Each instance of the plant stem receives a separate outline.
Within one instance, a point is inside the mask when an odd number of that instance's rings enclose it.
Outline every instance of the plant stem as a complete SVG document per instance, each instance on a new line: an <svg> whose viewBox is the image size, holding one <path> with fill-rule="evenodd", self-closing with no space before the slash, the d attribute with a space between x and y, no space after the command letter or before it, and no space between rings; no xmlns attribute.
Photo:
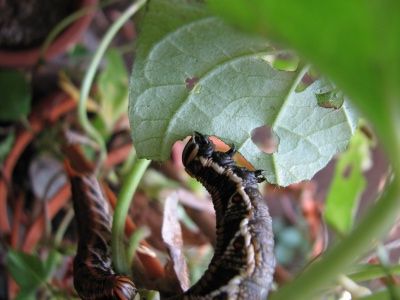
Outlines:
<svg viewBox="0 0 400 300"><path fill-rule="evenodd" d="M113 264L117 271L128 275L130 271L129 260L126 253L124 241L124 235L125 221L133 196L144 173L151 161L144 159L138 159L134 164L128 174L127 174L120 192L114 213L112 232L112 250Z"/></svg>
<svg viewBox="0 0 400 300"><path fill-rule="evenodd" d="M315 299L317 293L336 279L337 275L342 274L364 253L369 250L370 247L374 246L374 242L371 237L377 238L388 232L400 209L400 203L398 187L400 186L396 181L390 184L387 190L373 208L367 214L360 223L347 238L327 252L322 259L311 265L305 272L292 282L284 286L271 296L271 300L282 300L291 299L302 300Z"/></svg>
<svg viewBox="0 0 400 300"><path fill-rule="evenodd" d="M127 8L125 12L113 23L101 41L88 67L88 69L83 80L78 107L78 115L80 123L86 133L96 141L100 147L100 153L99 162L104 161L106 154L106 147L102 136L90 122L86 112L87 101L90 89L97 69L104 54L115 35L128 19L134 15L146 2L146 0L138 0Z"/></svg>
<svg viewBox="0 0 400 300"><path fill-rule="evenodd" d="M57 230L54 236L54 247L59 247L63 239L65 233L70 223L74 217L74 211L72 207L69 207L66 214L65 215L61 221L60 225L59 225Z"/></svg>
<svg viewBox="0 0 400 300"><path fill-rule="evenodd" d="M387 272L391 275L396 276L400 275L400 265L398 264L388 266L387 271L383 269L382 265L373 265L367 264L369 265L364 265L360 266L350 273L349 272L348 277L357 282L366 281L376 279L378 278L387 276Z"/></svg>
<svg viewBox="0 0 400 300"><path fill-rule="evenodd" d="M137 248L138 248L141 241L149 236L151 233L150 229L147 227L140 227L135 230L135 231L131 236L129 240L128 247L127 255L128 261L128 266L131 266L134 259Z"/></svg>

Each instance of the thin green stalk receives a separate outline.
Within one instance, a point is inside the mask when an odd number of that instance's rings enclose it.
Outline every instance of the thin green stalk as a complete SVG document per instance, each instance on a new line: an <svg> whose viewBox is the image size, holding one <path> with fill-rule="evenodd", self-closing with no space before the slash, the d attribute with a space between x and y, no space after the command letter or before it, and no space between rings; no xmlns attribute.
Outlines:
<svg viewBox="0 0 400 300"><path fill-rule="evenodd" d="M123 14L113 23L101 41L89 65L82 84L78 107L78 115L80 123L86 133L96 141L100 147L100 155L99 159L100 163L105 160L106 152L106 147L102 136L90 122L86 112L86 107L90 89L95 76L96 71L105 52L116 34L129 18L131 18L146 2L146 0L138 0L127 8Z"/></svg>
<svg viewBox="0 0 400 300"><path fill-rule="evenodd" d="M137 158L136 151L136 150L133 146L128 156L125 160L125 161L121 167L120 171L123 177L126 173L130 172L129 171L132 167Z"/></svg>
<svg viewBox="0 0 400 300"><path fill-rule="evenodd" d="M114 214L112 230L112 252L113 264L117 271L128 275L130 271L129 260L125 249L124 238L124 234L125 222L133 196L144 173L151 161L144 159L138 159L133 166L129 173L127 174L122 186L115 209Z"/></svg>
<svg viewBox="0 0 400 300"><path fill-rule="evenodd" d="M54 245L55 247L59 247L63 239L65 233L74 216L74 211L72 207L69 207L58 228L55 234L54 239Z"/></svg>
<svg viewBox="0 0 400 300"><path fill-rule="evenodd" d="M150 229L148 227L144 226L145 227L140 227L136 229L134 233L131 236L129 240L128 247L127 256L128 254L128 266L131 266L135 256L136 251L139 246L140 242L149 236L151 233Z"/></svg>
<svg viewBox="0 0 400 300"><path fill-rule="evenodd" d="M369 211L360 223L348 237L325 254L323 258L310 266L305 272L292 282L284 286L271 296L271 300L285 300L289 299L304 300L314 299L319 290L321 290L333 282L339 274L343 274L356 260L360 258L361 254L366 252L375 244L371 237L379 237L388 232L394 221L400 208L399 192L397 182L393 182L382 196L373 209Z"/></svg>
<svg viewBox="0 0 400 300"><path fill-rule="evenodd" d="M371 265L367 264L369 265L364 265L360 266L350 273L349 272L348 277L355 281L365 281L372 280L378 278L387 276L387 272L385 271L381 265ZM397 265L392 265L387 267L387 271L392 275L400 275L400 264L395 264Z"/></svg>

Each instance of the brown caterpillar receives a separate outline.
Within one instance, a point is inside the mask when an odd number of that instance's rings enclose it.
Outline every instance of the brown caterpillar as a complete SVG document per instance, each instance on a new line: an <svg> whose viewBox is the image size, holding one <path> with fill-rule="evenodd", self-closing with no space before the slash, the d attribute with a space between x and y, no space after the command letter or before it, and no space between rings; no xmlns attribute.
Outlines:
<svg viewBox="0 0 400 300"><path fill-rule="evenodd" d="M66 168L70 178L72 192L73 204L78 226L78 247L73 266L74 286L80 297L85 300L126 300L133 299L136 294L136 289L132 281L126 276L116 274L112 268L110 248L111 238L111 221L108 203L104 197L98 182L93 175L81 174L75 171L66 162Z"/></svg>
<svg viewBox="0 0 400 300"><path fill-rule="evenodd" d="M273 237L271 219L266 205L257 185L262 179L259 171L254 172L242 167L237 166L232 157L236 153L233 146L227 153L215 151L215 147L208 137L195 132L185 147L182 157L183 163L187 172L203 184L210 194L216 211L217 229L217 242L214 255L207 270L200 280L183 295L182 299L265 299L272 283L275 264L273 252Z"/></svg>
<svg viewBox="0 0 400 300"><path fill-rule="evenodd" d="M198 282L187 291L169 299L196 299L200 300L213 299L266 299L272 282L275 264L273 252L273 239L271 219L267 207L261 194L258 189L258 183L262 180L260 172L237 166L232 158L235 152L234 146L227 153L215 151L215 147L208 137L195 132L184 149L182 158L186 171L203 184L211 195L216 212L217 228L217 242L214 255L207 270ZM82 299L129 299L136 293L133 284L127 278L116 275L112 272L109 250L110 232L108 211L104 210L104 197L98 194L95 179L87 177L79 178L71 177L75 210L77 214L80 236L77 256L74 263L75 286ZM79 225L79 218L82 218L83 224Z"/></svg>

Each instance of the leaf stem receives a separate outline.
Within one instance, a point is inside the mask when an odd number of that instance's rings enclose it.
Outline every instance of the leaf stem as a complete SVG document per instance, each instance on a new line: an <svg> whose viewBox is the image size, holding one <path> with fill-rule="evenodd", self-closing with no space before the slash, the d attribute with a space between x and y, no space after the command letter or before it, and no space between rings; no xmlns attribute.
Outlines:
<svg viewBox="0 0 400 300"><path fill-rule="evenodd" d="M382 265L373 265L367 264L369 265L363 265L359 266L353 271L348 274L348 277L355 281L359 282L362 281L366 281L378 278L387 276L387 272L388 273L391 275L400 275L400 265L398 264L388 266L387 270L388 272L383 269Z"/></svg>
<svg viewBox="0 0 400 300"><path fill-rule="evenodd" d="M129 260L125 249L124 238L125 219L126 219L133 196L144 173L151 161L144 159L138 159L134 164L129 172L126 176L125 180L121 189L115 209L114 214L112 230L112 250L113 264L117 271L128 275L130 271L130 267L128 263Z"/></svg>
<svg viewBox="0 0 400 300"><path fill-rule="evenodd" d="M133 261L134 261L135 253L139 246L141 241L149 236L151 233L150 229L148 227L144 226L145 227L140 227L136 229L134 233L131 236L129 240L128 247L127 255L128 261L128 266L131 266Z"/></svg>
<svg viewBox="0 0 400 300"><path fill-rule="evenodd" d="M81 125L85 132L97 142L100 148L100 153L99 162L104 161L106 154L106 146L102 136L90 122L86 112L86 107L90 89L93 82L96 71L105 52L116 34L129 18L133 16L146 2L146 0L138 0L127 8L125 12L116 20L108 30L99 45L90 63L87 71L83 80L78 107L78 117Z"/></svg>

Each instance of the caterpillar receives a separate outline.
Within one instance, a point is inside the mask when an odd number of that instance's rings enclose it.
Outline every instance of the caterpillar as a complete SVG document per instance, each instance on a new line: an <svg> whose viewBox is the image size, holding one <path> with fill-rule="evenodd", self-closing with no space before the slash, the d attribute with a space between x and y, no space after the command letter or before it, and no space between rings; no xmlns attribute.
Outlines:
<svg viewBox="0 0 400 300"><path fill-rule="evenodd" d="M185 147L182 156L182 160L186 170L189 174L203 184L211 196L216 213L217 240L214 255L207 270L197 283L184 293L183 299L266 299L269 290L272 282L275 265L275 261L273 253L273 241L272 224L268 209L258 188L258 183L264 180L260 171L251 171L243 167L238 166L232 158L236 151L234 146L226 152L215 151L215 146L207 136L195 132Z"/></svg>
<svg viewBox="0 0 400 300"><path fill-rule="evenodd" d="M257 184L263 180L260 171L251 171L236 164L232 157L236 151L234 147L226 152L218 152L208 136L195 132L183 150L182 159L186 171L204 185L211 196L216 213L216 222L217 240L214 255L206 271L196 284L182 294L171 297L170 300L186 299L190 300L227 299L231 300L248 299L266 299L272 283L275 264L273 250L274 246L271 219L268 210ZM110 232L105 223L109 224L108 212L100 208L100 202L94 199L105 199L96 193L96 189L90 188L97 184L95 180L84 178L76 179L72 178L72 187L75 211L79 216L86 219L86 226L78 226L80 234L77 254L74 265L75 286L82 299L133 299L135 289L131 280L112 273L109 251L109 240ZM82 196L81 190L88 192L87 196ZM94 280L99 280L98 284L92 284ZM101 259L108 263L100 263ZM100 293L100 287L105 289Z"/></svg>
<svg viewBox="0 0 400 300"><path fill-rule="evenodd" d="M66 162L66 169L70 178L74 211L77 220L78 234L78 242L77 253L74 259L73 266L73 275L75 288L82 300L126 300L133 299L136 294L136 289L129 277L115 274L112 267L110 250L111 236L111 221L108 203L103 194L97 180L93 175L80 173L76 171Z"/></svg>

